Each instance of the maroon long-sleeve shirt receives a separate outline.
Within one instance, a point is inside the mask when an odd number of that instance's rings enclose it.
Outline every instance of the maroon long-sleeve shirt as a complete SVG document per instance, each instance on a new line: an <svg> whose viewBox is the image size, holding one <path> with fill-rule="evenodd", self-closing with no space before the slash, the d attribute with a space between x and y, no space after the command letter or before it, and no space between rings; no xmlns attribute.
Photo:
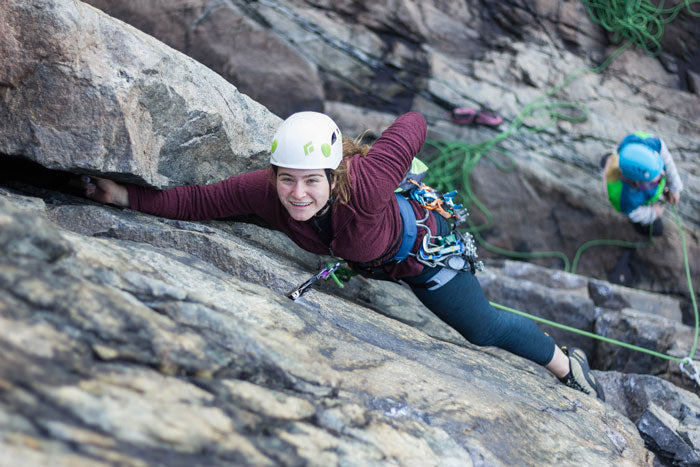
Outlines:
<svg viewBox="0 0 700 467"><path fill-rule="evenodd" d="M329 248L309 224L293 220L279 200L275 188L271 183L270 169L264 169L233 177L212 185L178 187L162 191L132 185L128 186L130 208L163 217L185 220L208 220L240 215L256 215L288 236L303 249L318 254L332 254L350 261L364 263L382 258L387 260L398 250L399 238L402 233L402 222L394 191L408 170L413 157L419 152L426 139L426 122L421 114L407 113L398 118L379 138L366 156L356 155L350 161L351 196L348 205L335 205L332 214L333 236ZM391 276L399 278L419 274L424 266L410 256L402 262L384 267ZM425 233L424 229L418 229L418 237L411 251L416 252ZM412 201L417 216L424 217L425 210ZM426 223L434 233L436 220L431 215Z"/></svg>

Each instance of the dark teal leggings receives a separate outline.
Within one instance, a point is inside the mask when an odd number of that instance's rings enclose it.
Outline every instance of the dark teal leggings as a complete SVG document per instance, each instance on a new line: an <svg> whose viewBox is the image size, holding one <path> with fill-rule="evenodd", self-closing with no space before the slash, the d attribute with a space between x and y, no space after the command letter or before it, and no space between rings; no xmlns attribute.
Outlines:
<svg viewBox="0 0 700 467"><path fill-rule="evenodd" d="M442 320L457 331L471 343L480 346L494 346L498 347L542 365L549 364L554 354L555 344L552 338L547 335L530 319L492 307L486 298L478 281L471 272L461 272L436 290L429 290L424 286L437 271L437 268L427 268L420 275L405 279L421 302Z"/></svg>

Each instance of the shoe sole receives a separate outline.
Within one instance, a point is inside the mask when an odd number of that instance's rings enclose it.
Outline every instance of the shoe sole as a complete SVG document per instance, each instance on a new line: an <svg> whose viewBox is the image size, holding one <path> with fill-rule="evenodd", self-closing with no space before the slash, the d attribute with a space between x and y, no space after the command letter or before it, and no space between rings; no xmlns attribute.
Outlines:
<svg viewBox="0 0 700 467"><path fill-rule="evenodd" d="M604 401L605 397L601 386L591 371L585 354L581 348L572 348L569 352L570 360L574 360L578 365L574 368L574 365L571 365L571 370L576 381L585 381L589 387L583 390L588 394L594 394L599 398Z"/></svg>

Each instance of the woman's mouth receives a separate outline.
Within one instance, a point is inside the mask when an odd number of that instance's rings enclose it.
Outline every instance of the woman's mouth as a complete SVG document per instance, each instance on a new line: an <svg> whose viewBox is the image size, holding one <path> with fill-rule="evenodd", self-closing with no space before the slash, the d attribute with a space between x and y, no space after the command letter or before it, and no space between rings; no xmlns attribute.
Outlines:
<svg viewBox="0 0 700 467"><path fill-rule="evenodd" d="M306 207L312 204L311 202L294 202L290 201L290 204L295 207Z"/></svg>

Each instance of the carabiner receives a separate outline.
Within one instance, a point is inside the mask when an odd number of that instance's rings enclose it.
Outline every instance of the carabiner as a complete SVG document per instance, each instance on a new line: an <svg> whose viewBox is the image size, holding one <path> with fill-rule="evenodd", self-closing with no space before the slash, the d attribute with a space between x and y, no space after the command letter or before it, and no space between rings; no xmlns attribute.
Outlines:
<svg viewBox="0 0 700 467"><path fill-rule="evenodd" d="M688 376L688 377L696 382L696 384L700 385L700 372L694 362L690 357L686 357L680 362L679 366L681 371ZM692 367L693 372L692 373L684 367L686 364Z"/></svg>

